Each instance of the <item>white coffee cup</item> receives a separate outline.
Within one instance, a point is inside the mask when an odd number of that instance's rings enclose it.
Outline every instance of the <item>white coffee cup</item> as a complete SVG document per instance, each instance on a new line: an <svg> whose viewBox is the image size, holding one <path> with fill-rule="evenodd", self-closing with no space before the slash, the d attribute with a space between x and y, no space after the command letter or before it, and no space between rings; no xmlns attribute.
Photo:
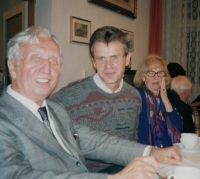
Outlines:
<svg viewBox="0 0 200 179"><path fill-rule="evenodd" d="M198 135L193 133L181 133L181 140L180 138L181 142L186 149L194 149L196 146L198 142Z"/></svg>
<svg viewBox="0 0 200 179"><path fill-rule="evenodd" d="M169 175L168 175L167 179L171 179L173 176L173 179L199 179L200 177L200 168L195 167L183 166L179 166L175 168L174 167L173 173Z"/></svg>

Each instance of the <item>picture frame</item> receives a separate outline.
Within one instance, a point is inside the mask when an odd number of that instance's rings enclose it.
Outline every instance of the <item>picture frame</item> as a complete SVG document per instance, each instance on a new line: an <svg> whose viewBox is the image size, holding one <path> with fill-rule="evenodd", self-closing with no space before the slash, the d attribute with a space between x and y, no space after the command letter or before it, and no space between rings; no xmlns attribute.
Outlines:
<svg viewBox="0 0 200 179"><path fill-rule="evenodd" d="M87 20L72 16L70 16L70 42L76 42L85 44L89 44L89 42L91 34L91 21Z"/></svg>
<svg viewBox="0 0 200 179"><path fill-rule="evenodd" d="M137 0L88 0L88 2L95 4L100 6L111 10L121 14L129 17L135 19L137 16Z"/></svg>
<svg viewBox="0 0 200 179"><path fill-rule="evenodd" d="M129 51L132 52L134 51L134 32L127 30L123 29L119 29L123 32L126 33L128 40L130 43L130 47Z"/></svg>

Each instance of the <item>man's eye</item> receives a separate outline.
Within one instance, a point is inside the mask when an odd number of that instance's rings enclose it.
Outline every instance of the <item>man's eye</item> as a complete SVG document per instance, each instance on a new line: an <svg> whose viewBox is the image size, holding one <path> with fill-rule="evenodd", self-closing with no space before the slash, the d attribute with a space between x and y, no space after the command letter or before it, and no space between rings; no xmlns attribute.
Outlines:
<svg viewBox="0 0 200 179"><path fill-rule="evenodd" d="M33 57L32 60L34 61L38 60L38 57Z"/></svg>
<svg viewBox="0 0 200 179"><path fill-rule="evenodd" d="M105 60L105 58L103 57L99 57L98 60L101 61Z"/></svg>
<svg viewBox="0 0 200 179"><path fill-rule="evenodd" d="M52 65L53 65L57 64L57 60L52 58L49 60Z"/></svg>
<svg viewBox="0 0 200 179"><path fill-rule="evenodd" d="M111 57L111 59L116 60L119 58L117 57L119 56L115 55Z"/></svg>

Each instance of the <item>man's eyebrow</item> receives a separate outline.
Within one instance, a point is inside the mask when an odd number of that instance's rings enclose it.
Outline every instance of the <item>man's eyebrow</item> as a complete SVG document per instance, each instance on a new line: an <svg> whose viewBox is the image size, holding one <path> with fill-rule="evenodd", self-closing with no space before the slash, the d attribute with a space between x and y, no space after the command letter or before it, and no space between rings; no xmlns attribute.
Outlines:
<svg viewBox="0 0 200 179"><path fill-rule="evenodd" d="M61 58L61 55L58 53L54 53L50 56L53 57L51 56Z"/></svg>
<svg viewBox="0 0 200 179"><path fill-rule="evenodd" d="M28 53L33 54L41 53L43 51L41 50L32 50Z"/></svg>
<svg viewBox="0 0 200 179"><path fill-rule="evenodd" d="M46 53L44 51L39 49L40 50L32 50L31 49L30 54L39 54ZM59 52L55 53L52 53L51 56L55 56L60 58L61 56Z"/></svg>

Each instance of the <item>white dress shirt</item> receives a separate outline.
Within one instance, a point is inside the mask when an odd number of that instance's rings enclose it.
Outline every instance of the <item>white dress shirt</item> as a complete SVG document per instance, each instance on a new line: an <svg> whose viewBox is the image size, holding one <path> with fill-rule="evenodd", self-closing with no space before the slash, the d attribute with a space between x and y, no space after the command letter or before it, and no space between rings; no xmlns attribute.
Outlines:
<svg viewBox="0 0 200 179"><path fill-rule="evenodd" d="M116 93L120 91L121 91L123 84L123 79L121 79L120 83L119 88L115 91L114 92L105 86L101 80L97 72L93 77L95 84L99 87L104 91L108 93Z"/></svg>

